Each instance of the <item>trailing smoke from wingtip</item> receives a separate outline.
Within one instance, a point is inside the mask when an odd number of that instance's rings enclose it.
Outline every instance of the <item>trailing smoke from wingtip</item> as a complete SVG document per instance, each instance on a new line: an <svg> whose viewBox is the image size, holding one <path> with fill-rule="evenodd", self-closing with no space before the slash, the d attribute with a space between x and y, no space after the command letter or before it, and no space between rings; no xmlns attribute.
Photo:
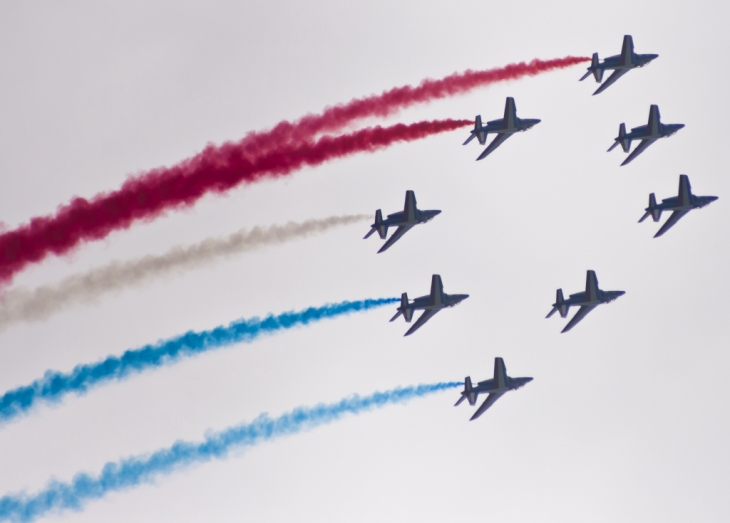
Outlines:
<svg viewBox="0 0 730 523"><path fill-rule="evenodd" d="M103 239L114 231L125 229L137 222L150 220L170 210L189 207L208 193L223 193L243 184L290 174L295 170L363 152L373 152L399 142L410 142L473 124L471 120L444 119L383 127L379 126L364 129L340 136L324 136L316 141L283 146L255 158L248 157L239 144L229 143L219 147L210 146L196 156L173 167L156 169L142 176L128 179L118 190L98 195L90 200L76 198L70 204L61 207L55 215L31 219L30 223L0 235L0 282L9 282L15 274L29 264L39 262L49 255L64 255L85 242Z"/></svg>
<svg viewBox="0 0 730 523"><path fill-rule="evenodd" d="M446 390L461 386L463 382L443 382L392 389L362 397L355 395L334 403L297 408L276 418L263 414L252 421L209 434L200 442L177 441L172 446L147 454L105 464L99 474L95 476L85 473L79 473L69 482L52 481L43 489L33 494L9 494L0 498L0 521L7 520L32 521L52 510L71 509L78 510L88 501L101 498L110 493L153 481L159 476L172 473L182 467L215 459L225 459L231 450L254 446L284 436L289 436L330 423L337 421L347 414L358 415L370 410L408 401Z"/></svg>
<svg viewBox="0 0 730 523"><path fill-rule="evenodd" d="M15 322L44 320L70 306L86 303L96 303L103 295L137 286L181 272L194 269L237 254L300 239L338 227L370 219L371 215L357 214L307 220L301 223L291 222L281 225L243 229L226 237L207 239L197 244L183 247L178 245L162 255L149 255L141 258L113 263L68 277L55 284L42 286L34 289L12 288L6 291L0 299L0 332Z"/></svg>

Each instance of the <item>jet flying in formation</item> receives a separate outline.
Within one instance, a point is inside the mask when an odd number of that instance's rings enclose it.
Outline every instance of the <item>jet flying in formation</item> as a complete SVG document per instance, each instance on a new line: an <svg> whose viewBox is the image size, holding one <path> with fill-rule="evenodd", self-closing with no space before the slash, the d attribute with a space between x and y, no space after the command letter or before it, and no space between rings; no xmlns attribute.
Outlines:
<svg viewBox="0 0 730 523"><path fill-rule="evenodd" d="M655 238L663 235L691 210L703 207L717 200L718 196L697 196L692 194L689 179L687 175L681 174L679 180L679 189L678 196L663 199L661 204L657 204L654 193L651 193L649 197L649 207L645 208L645 213L638 223L643 222L647 217L651 216L655 223L659 221L663 211L673 211L669 218L654 236Z"/></svg>
<svg viewBox="0 0 730 523"><path fill-rule="evenodd" d="M593 53L591 65L585 74L579 81L582 81L592 74L597 82L601 84L605 70L613 70L611 76L592 94L595 95L601 93L629 71L633 69L643 67L659 56L656 54L638 54L634 52L633 40L631 35L625 35L624 38L621 54L605 58L603 62L599 63L598 53Z"/></svg>
<svg viewBox="0 0 730 523"><path fill-rule="evenodd" d="M629 152L632 140L641 140L641 142L634 150L624 161L621 165L625 165L629 163L645 150L658 139L669 137L685 126L684 124L665 124L661 123L659 109L657 105L651 105L649 116L648 125L641 126L633 128L630 133L626 133L626 128L624 123L620 123L619 134L614 140L614 144L608 149L610 153L619 143L622 147L624 152Z"/></svg>
<svg viewBox="0 0 730 523"><path fill-rule="evenodd" d="M377 253L382 253L390 247L415 225L426 223L442 212L439 210L420 210L417 208L415 195L414 191L408 190L406 193L404 211L395 213L388 215L387 219L383 221L381 209L378 209L375 214L375 222L371 225L371 229L364 238L365 240L377 231L381 239L386 238L389 227L397 227L396 231L385 243Z"/></svg>
<svg viewBox="0 0 730 523"><path fill-rule="evenodd" d="M564 333L570 330L598 305L608 303L625 294L625 291L604 291L599 289L596 274L594 270L588 270L586 280L586 291L570 295L569 299L564 300L562 289L558 289L556 299L552 309L546 318L550 318L554 313L559 311L562 318L567 317L569 310L572 305L581 307L561 332Z"/></svg>
<svg viewBox="0 0 730 523"><path fill-rule="evenodd" d="M521 119L516 116L516 109L514 98L508 97L505 104L504 118L490 121L483 127L480 115L476 116L475 121L475 126L471 133L470 137L462 145L466 145L476 137L481 145L485 145L489 133L497 134L497 136L482 153L477 159L477 161L485 158L504 142L508 138L518 132L523 132L528 130L542 121L538 119Z"/></svg>
<svg viewBox="0 0 730 523"><path fill-rule="evenodd" d="M470 421L477 419L497 401L501 397L507 392L519 389L534 379L531 377L512 378L507 375L504 360L500 357L496 357L494 365L494 374L493 379L486 380L478 383L477 386L473 386L470 377L465 378L464 390L455 405L457 406L467 399L470 405L475 406L479 393L488 394L487 398L476 411L470 419Z"/></svg>
<svg viewBox="0 0 730 523"><path fill-rule="evenodd" d="M401 295L401 303L395 315L390 321L396 320L399 316L403 315L406 322L410 323L415 310L424 310L424 312L405 334L406 337L417 330L437 313L442 309L455 306L470 296L467 294L455 294L451 295L444 293L440 275L433 275L432 278L430 295L419 297L410 302L406 292Z"/></svg>

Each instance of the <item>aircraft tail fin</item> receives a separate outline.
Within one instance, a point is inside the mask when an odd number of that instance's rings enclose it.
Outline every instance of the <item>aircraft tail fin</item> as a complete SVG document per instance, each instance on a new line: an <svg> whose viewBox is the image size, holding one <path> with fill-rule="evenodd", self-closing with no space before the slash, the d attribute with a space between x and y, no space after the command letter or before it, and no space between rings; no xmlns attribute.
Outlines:
<svg viewBox="0 0 730 523"><path fill-rule="evenodd" d="M598 53L594 53L592 57L591 67L591 71L597 83L601 83L603 78L604 69L599 67L599 62Z"/></svg>
<svg viewBox="0 0 730 523"><path fill-rule="evenodd" d="M569 310L569 305L565 303L565 301L562 289L557 289L556 294L556 301L552 309L546 318L550 318L555 312L559 312L561 317L563 318L567 317Z"/></svg>
<svg viewBox="0 0 730 523"><path fill-rule="evenodd" d="M621 123L619 129L619 135L615 140L613 145L608 149L608 152L612 151L616 146L620 144L624 152L627 153L629 152L631 145L631 140L626 137L627 135L625 123Z"/></svg>
<svg viewBox="0 0 730 523"><path fill-rule="evenodd" d="M464 390L455 405L456 406L460 405L466 398L471 406L475 405L477 398L477 394L474 392L472 383L471 378L467 376L464 383Z"/></svg>
<svg viewBox="0 0 730 523"><path fill-rule="evenodd" d="M390 322L395 321L399 316L403 315L406 322L410 323L412 319L413 314L413 310L408 307L409 301L407 293L402 293L401 298L401 302L396 314L390 319Z"/></svg>
<svg viewBox="0 0 730 523"><path fill-rule="evenodd" d="M381 239L385 239L387 235L388 226L383 225L382 213L380 209L377 209L375 216L375 226L374 230L378 230L377 231Z"/></svg>
<svg viewBox="0 0 730 523"><path fill-rule="evenodd" d="M462 145L466 145L471 142L475 138L477 138L480 144L485 145L488 133L484 128L482 122L481 115L477 115L475 118L475 123L474 128L469 137Z"/></svg>
<svg viewBox="0 0 730 523"><path fill-rule="evenodd" d="M662 211L657 205L655 194L651 193L649 197L649 206L645 209L645 213L639 221L639 223L643 222L647 217L651 216L654 222L658 222L661 217Z"/></svg>

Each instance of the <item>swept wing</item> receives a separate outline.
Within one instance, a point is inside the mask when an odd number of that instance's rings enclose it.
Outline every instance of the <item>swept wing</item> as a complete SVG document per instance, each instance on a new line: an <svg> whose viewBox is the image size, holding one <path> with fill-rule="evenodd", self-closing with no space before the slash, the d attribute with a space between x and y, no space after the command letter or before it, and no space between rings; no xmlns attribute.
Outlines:
<svg viewBox="0 0 730 523"><path fill-rule="evenodd" d="M482 153L477 159L477 161L481 160L485 158L490 154L498 147L507 139L512 135L508 133L501 133L496 137Z"/></svg>
<svg viewBox="0 0 730 523"><path fill-rule="evenodd" d="M397 229L385 243L377 253L382 253L394 244L398 240L408 231L414 226L412 225L400 225Z"/></svg>
<svg viewBox="0 0 730 523"><path fill-rule="evenodd" d="M424 311L424 312L418 319L414 324L406 333L404 336L407 336L413 333L417 330L422 326L436 314L441 309L429 309Z"/></svg>
<svg viewBox="0 0 730 523"><path fill-rule="evenodd" d="M621 165L625 165L629 163L656 141L656 138L651 138L647 139L643 139L639 145L634 149L624 161Z"/></svg>
<svg viewBox="0 0 730 523"><path fill-rule="evenodd" d="M612 73L604 83L600 85L598 89L592 95L596 95L602 92L614 83L621 77L629 71L629 69L617 69ZM590 70L589 72L586 74L590 74Z"/></svg>
<svg viewBox="0 0 730 523"><path fill-rule="evenodd" d="M560 333L564 333L570 330L586 316L590 312L597 306L595 305L585 305L581 306L579 310Z"/></svg>
<svg viewBox="0 0 730 523"><path fill-rule="evenodd" d="M492 406L499 398L503 396L505 392L494 392L489 394L487 398L481 405L473 415L470 419L470 421L478 418Z"/></svg>
<svg viewBox="0 0 730 523"><path fill-rule="evenodd" d="M654 238L661 236L665 233L672 227L684 216L690 211L686 210L675 210L669 218L655 235Z"/></svg>

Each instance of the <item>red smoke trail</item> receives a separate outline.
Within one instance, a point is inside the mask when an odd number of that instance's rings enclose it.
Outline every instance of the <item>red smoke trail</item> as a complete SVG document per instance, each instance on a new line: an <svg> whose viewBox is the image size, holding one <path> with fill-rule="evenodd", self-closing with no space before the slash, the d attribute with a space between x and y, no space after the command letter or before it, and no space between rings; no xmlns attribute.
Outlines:
<svg viewBox="0 0 730 523"><path fill-rule="evenodd" d="M514 80L527 76L532 76L567 67L590 60L590 58L569 56L564 58L545 60L536 59L528 63L522 62L499 68L479 71L468 70L462 73L456 73L438 80L425 79L418 87L408 86L394 88L381 94L353 100L347 104L326 108L320 115L308 115L295 122L283 121L268 131L250 133L240 142L246 154L253 156L265 153L283 144L296 143L312 139L319 133L336 131L358 119L369 117L385 117L409 106L464 93L496 82Z"/></svg>
<svg viewBox="0 0 730 523"><path fill-rule="evenodd" d="M28 264L42 260L51 253L58 255L66 253L85 241L104 238L114 230L127 228L135 221L152 219L167 210L191 205L208 192L224 192L242 183L250 183L263 177L282 176L305 166L313 166L358 152L371 152L399 141L412 141L472 124L472 120L452 120L448 119L396 125L389 127L374 127L335 137L325 136L316 141L287 145L253 158L246 154L241 144L229 143L219 147L210 146L194 157L170 168L159 168L140 177L129 179L118 191L98 195L90 200L76 198L69 204L60 208L54 216L34 218L29 224L0 235L0 281L7 282Z"/></svg>

